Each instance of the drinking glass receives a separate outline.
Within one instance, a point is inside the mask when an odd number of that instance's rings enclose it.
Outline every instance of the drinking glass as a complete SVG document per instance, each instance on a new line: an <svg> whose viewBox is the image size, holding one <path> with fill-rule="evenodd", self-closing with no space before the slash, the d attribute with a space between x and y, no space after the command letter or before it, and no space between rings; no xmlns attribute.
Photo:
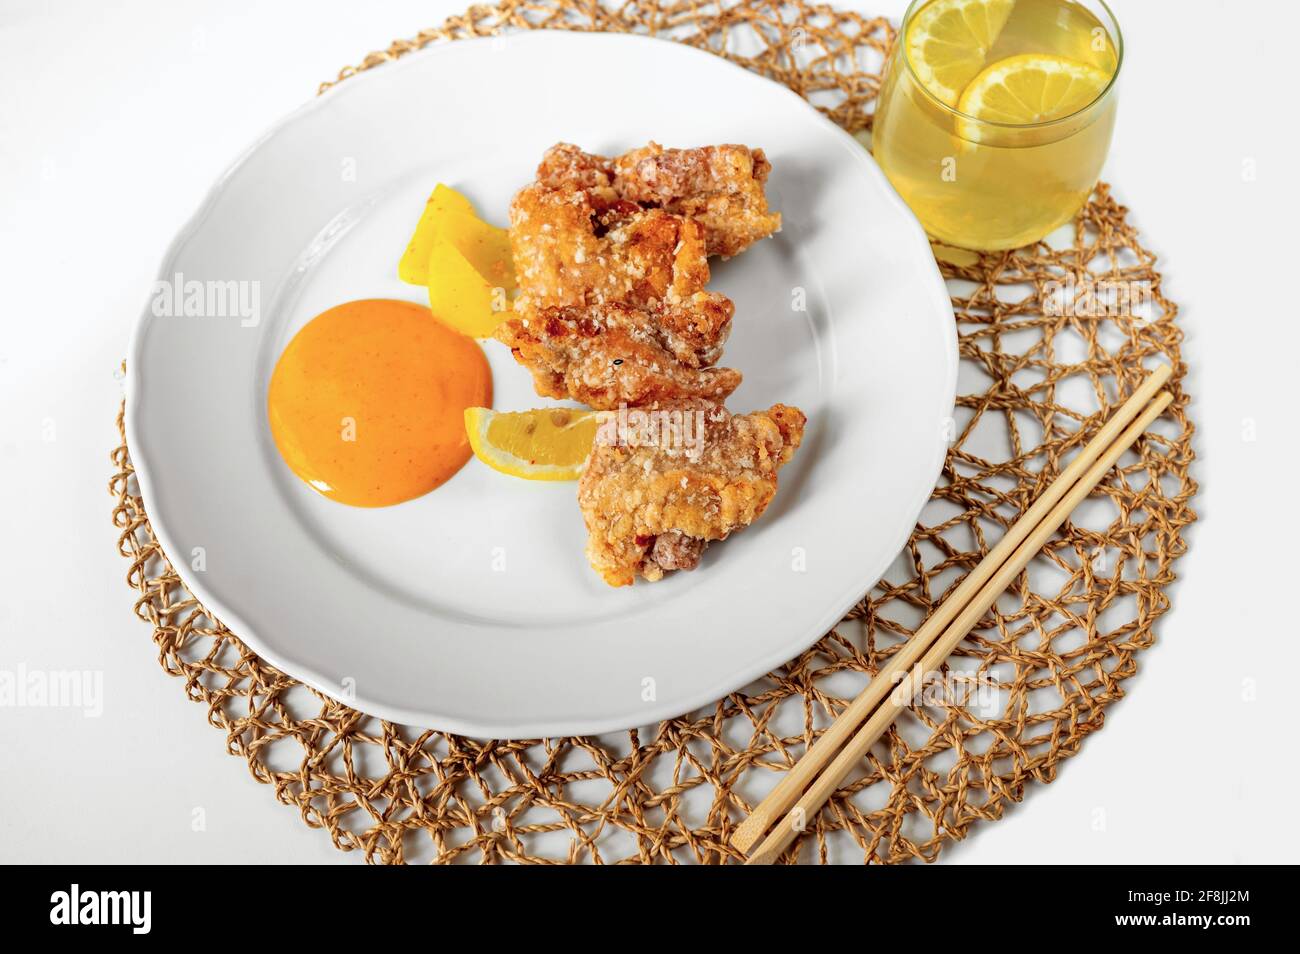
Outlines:
<svg viewBox="0 0 1300 954"><path fill-rule="evenodd" d="M1123 39L1115 18L1103 0L1018 0L985 64L1024 53L1047 53L1074 59L1111 72L1111 79L1096 99L1069 115L1033 123L995 122L962 113L924 86L907 50L908 30L919 11L934 0L913 0L886 65L874 123L873 150L877 162L930 235L942 243L977 250L1001 250L1025 246L1041 239L1075 215L1094 189L1111 142L1117 103L1117 83L1123 59Z"/></svg>

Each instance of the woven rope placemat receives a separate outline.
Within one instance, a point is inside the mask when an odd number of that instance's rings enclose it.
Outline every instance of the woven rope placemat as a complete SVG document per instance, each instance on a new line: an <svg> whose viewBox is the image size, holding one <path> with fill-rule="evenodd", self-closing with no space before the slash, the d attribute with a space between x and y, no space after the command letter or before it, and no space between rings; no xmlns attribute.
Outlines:
<svg viewBox="0 0 1300 954"><path fill-rule="evenodd" d="M1154 256L1140 244L1123 208L1103 184L1075 221L1072 240L987 256L937 250L956 310L962 361L950 452L938 486L895 567L817 645L757 682L689 716L613 736L486 743L376 720L320 695L263 662L194 599L159 548L137 488L125 438L114 453L113 514L140 618L151 624L161 663L226 735L227 750L343 850L361 850L370 861L724 862L740 860L726 842L738 822L986 551L1156 360L1174 365L1173 405L963 643L949 667L975 691L960 705L949 695L921 698L872 751L786 856L805 860L930 861L978 820L998 820L1032 780L1049 783L1122 694L1164 611L1197 485L1189 477L1192 449L1175 306L1163 296ZM746 0L705 3L632 2L611 9L577 0L509 1L468 11L341 72L337 82L434 42L537 27L643 32L669 37L720 53L805 95L851 133L868 131L880 65L894 34L888 22L817 5Z"/></svg>

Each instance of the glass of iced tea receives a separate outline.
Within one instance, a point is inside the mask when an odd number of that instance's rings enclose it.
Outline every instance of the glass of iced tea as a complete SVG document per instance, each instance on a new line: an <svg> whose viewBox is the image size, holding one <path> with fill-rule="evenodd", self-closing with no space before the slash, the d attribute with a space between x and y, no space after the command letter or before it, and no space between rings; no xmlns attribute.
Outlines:
<svg viewBox="0 0 1300 954"><path fill-rule="evenodd" d="M980 250L1017 248L1040 239L1073 217L1094 189L1109 147L1116 113L1116 85L1123 57L1122 35L1112 13L1102 0L914 0L907 12L885 70L873 131L873 152L881 168L933 238L950 245Z"/></svg>

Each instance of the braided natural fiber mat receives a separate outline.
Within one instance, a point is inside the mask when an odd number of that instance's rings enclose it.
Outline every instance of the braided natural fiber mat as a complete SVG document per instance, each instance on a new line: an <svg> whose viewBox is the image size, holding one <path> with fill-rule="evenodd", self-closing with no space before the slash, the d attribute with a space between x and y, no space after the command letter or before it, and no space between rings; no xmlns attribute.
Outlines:
<svg viewBox="0 0 1300 954"><path fill-rule="evenodd" d="M736 823L984 552L1155 359L1171 362L1182 378L1175 307L1162 296L1154 256L1141 246L1121 207L1103 185L1075 223L1073 242L993 255L943 253L958 318L962 364L952 450L938 488L895 568L818 645L751 686L693 715L614 737L483 743L382 722L314 693L259 659L193 599L159 548L134 481L126 440L114 453L114 516L141 618L152 624L161 662L227 735L227 748L342 850L360 849L373 861L726 861L738 858L726 842ZM1175 382L1175 404L967 640L953 663L991 688L976 706L924 699L890 732L792 850L822 860L934 860L946 839L962 839L976 819L996 820L1032 779L1049 783L1122 692L1164 611L1194 492L1187 399ZM889 23L821 6L763 0L660 3L635 1L611 10L585 0L509 1L475 8L340 73L339 81L430 43L511 28L556 27L656 33L717 51L808 96L851 133L867 130L881 57L893 38ZM1116 304L1093 290L1137 291ZM746 42L756 55L729 53Z"/></svg>

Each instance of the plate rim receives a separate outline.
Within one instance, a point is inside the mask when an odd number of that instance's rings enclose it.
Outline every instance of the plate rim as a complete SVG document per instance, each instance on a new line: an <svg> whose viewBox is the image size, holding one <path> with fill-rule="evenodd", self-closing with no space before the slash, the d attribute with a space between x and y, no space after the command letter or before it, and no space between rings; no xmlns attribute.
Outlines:
<svg viewBox="0 0 1300 954"><path fill-rule="evenodd" d="M722 699L814 645L878 582L910 538L911 530L938 482L949 446L937 427L928 483L908 507L903 532L890 542L883 564L857 575L861 581L832 603L813 625L801 629L798 637L784 641L785 648L736 666L720 685L678 700L645 704L629 725L630 715L524 723L517 718L467 720L457 717L426 718L426 714L370 699L339 699L338 689L309 662L301 662L270 647L229 603L216 599L201 580L186 572L174 560L176 542L164 522L148 509L151 529L174 572L211 619L226 625L233 635L271 665L329 697L366 714L389 721L480 739L506 739L599 735L672 719ZM886 200L901 214L900 225L929 260L932 279L927 293L952 314L951 298L922 227L864 146L792 89L710 51L665 38L622 32L537 29L506 34L506 42L529 44L553 42L612 42L646 46L688 57L705 57L796 101L816 121L840 138L855 162L882 187ZM344 91L452 48L453 42L434 43L385 65L386 70L364 70L283 115L236 155L209 187L195 211L184 222L164 251L154 281L166 281L179 250L201 227L236 173L273 137L303 117L327 106L341 85ZM153 497L149 442L142 438L139 419L142 405L141 349L151 314L147 299L130 333L126 374L124 428L140 495L146 502ZM958 362L955 314L950 334L943 335L944 407L955 408ZM502 36L456 39L454 47L499 45Z"/></svg>

